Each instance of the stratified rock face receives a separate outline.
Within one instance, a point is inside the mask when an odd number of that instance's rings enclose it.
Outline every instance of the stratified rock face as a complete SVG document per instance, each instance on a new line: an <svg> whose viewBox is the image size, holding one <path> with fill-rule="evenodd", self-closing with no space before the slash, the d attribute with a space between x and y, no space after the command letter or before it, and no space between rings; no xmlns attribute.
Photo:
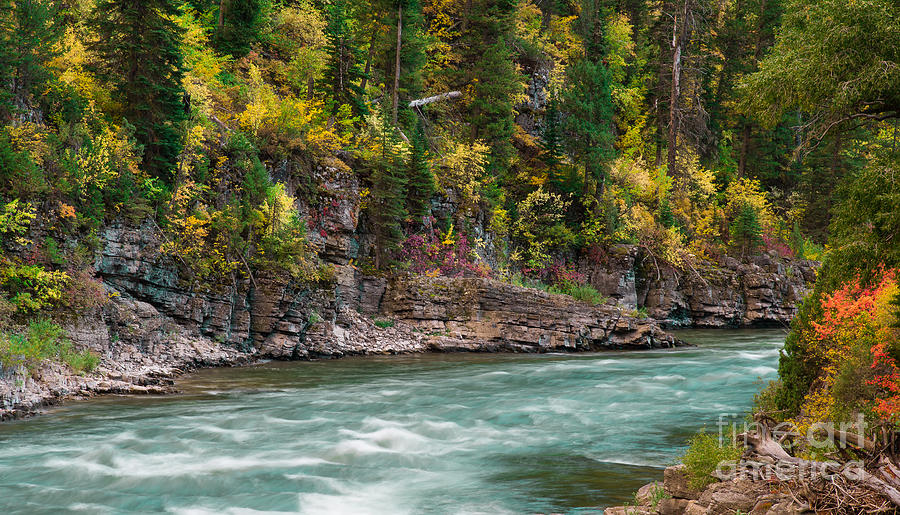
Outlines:
<svg viewBox="0 0 900 515"><path fill-rule="evenodd" d="M109 226L103 234L105 244L95 265L99 275L114 294L125 295L148 304L183 327L194 330L205 336L237 346L245 346L250 340L251 283L249 279L233 284L223 285L215 292L195 291L185 286L179 279L179 274L174 262L160 255L161 236L155 226L146 223L138 228L128 226L120 221Z"/></svg>
<svg viewBox="0 0 900 515"><path fill-rule="evenodd" d="M579 263L579 269L596 289L626 309L644 309L651 318L671 326L714 327L738 327L787 325L796 314L800 303L815 279L818 262L774 257L769 255L753 256L742 262L732 258L725 258L716 266L711 264L695 269L680 270L642 255L635 245L617 245L601 255L585 257Z"/></svg>
<svg viewBox="0 0 900 515"><path fill-rule="evenodd" d="M625 315L620 308L606 305L591 306L568 297L520 287L482 278L409 278L393 280L388 287L382 305L382 314L406 322L427 335L430 348L440 350L539 352L635 348L673 347L677 342L654 323Z"/></svg>

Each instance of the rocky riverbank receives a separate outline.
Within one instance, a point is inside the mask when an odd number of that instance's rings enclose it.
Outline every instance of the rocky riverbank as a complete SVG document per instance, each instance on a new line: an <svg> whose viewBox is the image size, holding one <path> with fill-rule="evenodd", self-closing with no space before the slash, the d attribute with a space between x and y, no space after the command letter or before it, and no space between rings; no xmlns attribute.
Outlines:
<svg viewBox="0 0 900 515"><path fill-rule="evenodd" d="M643 487L636 493L634 505L606 508L605 515L729 515L740 513L755 515L796 515L809 512L808 505L800 504L787 488L771 482L740 477L725 481L717 482L702 490L691 488L683 464L665 468L663 481L651 483Z"/></svg>
<svg viewBox="0 0 900 515"><path fill-rule="evenodd" d="M291 360L436 351L506 352L548 352L673 347L681 343L650 320L631 317L613 305L590 306L567 297L479 278L424 278L374 282L385 285L380 311L363 315L335 294L300 289L290 299L284 289L262 290L258 285L244 295L196 296L175 290L166 293L167 273L153 273L136 282L107 281L111 299L105 307L68 325L67 331L75 346L101 355L101 365L89 376L74 375L65 365L49 364L31 374L24 371L8 371L0 381L0 420L27 416L62 400L108 393L135 394L159 394L172 392L177 375L196 368L239 365L261 359ZM246 335L238 345L227 341L238 334ZM156 305L148 301L158 298L167 300Z"/></svg>
<svg viewBox="0 0 900 515"><path fill-rule="evenodd" d="M815 275L815 263L763 255L740 261L730 258L686 271L653 261L634 245L620 245L581 258L575 268L609 301L595 307L570 298L479 277L382 277L364 274L354 263L372 249L372 236L361 220L360 186L355 175L321 167L314 180L320 187L318 208L298 202L297 211L309 221L309 238L321 263L334 269L334 282L309 284L270 272L232 273L230 280L202 288L184 279L177 261L159 252L166 238L152 220L137 224L120 219L103 228L94 264L95 277L104 283L110 303L68 322L67 333L77 349L90 349L101 357L100 367L90 376L76 376L61 365L47 365L30 375L22 370L0 370L0 419L24 416L63 399L106 393L164 393L172 390L176 375L193 368L237 365L261 359L295 360L374 354L392 354L433 351L512 352L580 351L669 347L679 344L663 327L737 327L787 324ZM497 262L498 246L485 226L484 216L466 220L472 234L485 242L479 251L486 265ZM458 215L454 202L444 199L431 206L436 215L448 217ZM36 222L31 240L43 241L45 228ZM290 175L275 178L290 182Z"/></svg>

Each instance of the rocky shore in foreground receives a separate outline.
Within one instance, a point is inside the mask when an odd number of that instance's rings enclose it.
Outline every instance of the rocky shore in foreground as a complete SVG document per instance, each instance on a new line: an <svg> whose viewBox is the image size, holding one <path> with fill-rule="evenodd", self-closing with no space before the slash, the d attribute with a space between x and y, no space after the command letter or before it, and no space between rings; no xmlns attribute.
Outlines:
<svg viewBox="0 0 900 515"><path fill-rule="evenodd" d="M731 515L739 513L751 515L798 515L802 513L811 513L808 505L802 504L786 489L773 482L740 477L715 483L702 490L691 488L684 464L665 468L663 481L647 484L636 493L633 505L605 508L604 515Z"/></svg>

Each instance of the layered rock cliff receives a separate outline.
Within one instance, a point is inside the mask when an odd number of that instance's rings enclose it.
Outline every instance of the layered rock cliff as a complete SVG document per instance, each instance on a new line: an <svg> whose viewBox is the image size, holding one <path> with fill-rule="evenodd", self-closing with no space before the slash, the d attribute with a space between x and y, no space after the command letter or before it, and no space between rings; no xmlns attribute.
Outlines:
<svg viewBox="0 0 900 515"><path fill-rule="evenodd" d="M111 303L68 324L69 335L77 347L91 349L103 357L97 373L89 377L73 376L60 367L48 366L31 377L7 371L0 378L0 418L22 414L61 398L104 392L161 392L171 388L173 376L191 368L235 364L261 358L292 360L351 355L438 351L498 351L533 352L670 347L678 342L661 329L662 325L708 327L786 324L815 274L815 264L762 256L741 262L726 257L720 265L685 271L647 259L637 246L616 245L603 254L582 257L577 268L610 301L595 307L567 297L482 278L377 277L361 272L353 263L371 250L372 237L361 218L361 192L356 175L322 167L314 178L319 186L316 202L295 206L309 222L311 239L321 260L335 268L333 284L307 284L270 272L236 273L227 281L201 289L183 279L178 262L159 252L166 237L152 220L137 224L118 220L104 227L94 268L110 294ZM481 216L468 221L471 232L486 242L483 259L489 264L497 262L496 248ZM434 211L454 217L455 208L451 197L435 204Z"/></svg>
<svg viewBox="0 0 900 515"><path fill-rule="evenodd" d="M581 258L578 268L585 273L590 284L625 309L642 310L651 318L667 326L705 328L787 326L796 313L800 302L815 280L818 262L786 258L768 254L752 256L742 260L724 256L718 263L707 263L701 267L688 267L684 270L655 261L633 245L615 245L602 254Z"/></svg>

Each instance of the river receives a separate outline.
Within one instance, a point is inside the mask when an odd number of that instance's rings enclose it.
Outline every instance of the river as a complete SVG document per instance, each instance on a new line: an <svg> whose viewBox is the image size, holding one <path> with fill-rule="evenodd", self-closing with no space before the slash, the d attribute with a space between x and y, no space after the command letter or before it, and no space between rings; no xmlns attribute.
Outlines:
<svg viewBox="0 0 900 515"><path fill-rule="evenodd" d="M774 379L783 331L683 331L678 336L698 346L673 350L561 355L502 355L442 354L292 363L272 363L243 368L200 371L179 381L183 394L167 397L109 397L67 404L42 417L0 425L0 513L210 513L403 514L602 513L602 507L625 502L638 487L662 476L662 468L675 462L688 436L705 426L714 432L719 414L746 411L762 381Z"/></svg>

